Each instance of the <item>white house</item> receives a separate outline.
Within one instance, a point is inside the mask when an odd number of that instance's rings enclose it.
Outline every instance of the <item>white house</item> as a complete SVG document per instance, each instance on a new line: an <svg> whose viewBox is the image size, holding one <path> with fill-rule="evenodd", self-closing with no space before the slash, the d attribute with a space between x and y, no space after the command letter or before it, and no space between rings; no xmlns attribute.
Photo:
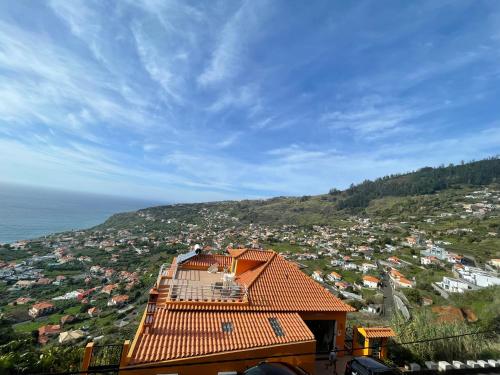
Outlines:
<svg viewBox="0 0 500 375"><path fill-rule="evenodd" d="M342 276L338 273L334 271L327 275L327 277L329 281L334 282L342 280Z"/></svg>
<svg viewBox="0 0 500 375"><path fill-rule="evenodd" d="M467 291L480 289L475 285L470 283L465 280L461 279L447 277L445 276L441 282L435 283L439 286L445 290L454 293L463 293Z"/></svg>
<svg viewBox="0 0 500 375"><path fill-rule="evenodd" d="M377 269L377 265L370 263L364 263L361 265L361 269L363 273L366 273L372 270L376 270Z"/></svg>
<svg viewBox="0 0 500 375"><path fill-rule="evenodd" d="M322 272L318 270L317 270L313 272L311 276L313 279L319 282L323 283L324 281Z"/></svg>
<svg viewBox="0 0 500 375"><path fill-rule="evenodd" d="M363 276L363 284L365 287L372 288L378 288L380 281L378 278L368 275L364 275L366 276Z"/></svg>
<svg viewBox="0 0 500 375"><path fill-rule="evenodd" d="M421 251L421 255L424 256L434 256L443 261L448 259L449 252L443 248L442 248L438 246L432 245L425 250Z"/></svg>
<svg viewBox="0 0 500 375"><path fill-rule="evenodd" d="M359 267L356 264L352 263L345 263L342 267L344 268L342 269L349 270L355 270Z"/></svg>

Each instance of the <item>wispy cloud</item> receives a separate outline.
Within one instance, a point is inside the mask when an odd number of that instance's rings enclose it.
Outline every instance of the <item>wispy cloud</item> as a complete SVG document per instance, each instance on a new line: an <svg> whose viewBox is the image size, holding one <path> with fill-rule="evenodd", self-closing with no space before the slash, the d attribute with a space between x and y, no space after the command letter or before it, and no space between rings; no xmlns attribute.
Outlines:
<svg viewBox="0 0 500 375"><path fill-rule="evenodd" d="M148 195L173 201L182 201L318 193L362 180L414 168L498 154L499 46L500 5L470 7L466 1L445 2L425 1L414 4L401 4L382 11L370 1L344 5L316 3L306 7L266 1L248 1L204 3L151 0L105 2L53 0L24 7L20 4L0 4L0 172L2 179L20 182L129 195Z"/></svg>

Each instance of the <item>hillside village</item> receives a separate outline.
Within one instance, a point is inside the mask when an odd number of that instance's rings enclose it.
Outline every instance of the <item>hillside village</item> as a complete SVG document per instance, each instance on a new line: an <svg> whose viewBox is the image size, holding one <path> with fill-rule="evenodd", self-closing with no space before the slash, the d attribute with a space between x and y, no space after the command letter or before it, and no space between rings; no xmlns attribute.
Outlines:
<svg viewBox="0 0 500 375"><path fill-rule="evenodd" d="M391 215L393 202L383 202L384 208L373 206L363 215L345 215L333 225L271 225L242 222L222 208L201 208L197 213L196 225L179 217L158 215L154 209L141 210L134 214L141 224L125 229L104 225L89 230L62 233L31 241L20 241L3 247L0 260L1 317L10 321L16 334L32 334L40 345L59 344L88 340L112 342L132 335L143 309L147 292L161 263L168 263L175 254L184 252L196 245L201 245L208 253L224 253L227 246L260 249L273 248L334 294L345 300L360 311L354 318L366 321L388 321L394 308L409 320L413 308L427 305L436 313L472 322L481 318L481 312L457 307L454 295L500 285L499 264L498 214L500 206L500 190L494 187L479 189L466 189L440 193L429 202L424 199L420 202L423 213L402 221L398 215ZM396 204L415 204L407 200ZM436 205L435 199L440 199L442 204ZM481 237L479 244L472 239ZM483 242L489 247L485 252Z"/></svg>

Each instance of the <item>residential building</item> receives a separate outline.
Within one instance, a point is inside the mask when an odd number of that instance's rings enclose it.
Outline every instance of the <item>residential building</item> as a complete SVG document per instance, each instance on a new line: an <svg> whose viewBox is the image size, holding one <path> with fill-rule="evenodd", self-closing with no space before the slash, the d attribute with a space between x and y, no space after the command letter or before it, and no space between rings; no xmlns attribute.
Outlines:
<svg viewBox="0 0 500 375"><path fill-rule="evenodd" d="M377 270L377 265L370 263L363 263L361 266L361 271L364 273L366 273L370 271L374 271Z"/></svg>
<svg viewBox="0 0 500 375"><path fill-rule="evenodd" d="M313 272L311 276L313 279L319 282L324 282L324 280L322 272L319 270L317 270Z"/></svg>
<svg viewBox="0 0 500 375"><path fill-rule="evenodd" d="M424 256L420 258L420 263L423 265L427 265L436 264L438 263L438 259L436 256L432 256L432 255L430 256Z"/></svg>
<svg viewBox="0 0 500 375"><path fill-rule="evenodd" d="M449 292L456 293L463 293L467 291L480 289L477 286L465 280L461 279L447 277L445 276L441 282L437 282L436 284L443 289Z"/></svg>
<svg viewBox="0 0 500 375"><path fill-rule="evenodd" d="M46 302L40 302L35 304L29 309L28 313L30 316L34 318L52 313L55 309L55 307L52 303Z"/></svg>
<svg viewBox="0 0 500 375"><path fill-rule="evenodd" d="M228 255L216 255L204 254L199 250L177 256L170 266L161 268L157 281L149 296L148 305L132 343L126 341L120 363L124 373L132 375L143 374L174 373L186 375L197 374L238 373L269 358L299 366L309 373L313 373L315 368L315 352L327 352L333 345L343 347L347 312L354 310L303 273L294 265L273 251L245 249L228 249ZM86 349L83 368L87 369L93 348L90 344Z"/></svg>
<svg viewBox="0 0 500 375"><path fill-rule="evenodd" d="M329 281L334 282L342 280L342 276L338 273L334 271L329 274L328 275L327 277Z"/></svg>
<svg viewBox="0 0 500 375"><path fill-rule="evenodd" d="M38 330L38 343L42 345L46 344L48 341L50 337L57 335L60 333L61 327L60 325L47 325L40 327Z"/></svg>
<svg viewBox="0 0 500 375"><path fill-rule="evenodd" d="M377 278L373 276L367 275L366 275L362 277L363 282L363 286L370 288L378 288L379 285L381 281Z"/></svg>
<svg viewBox="0 0 500 375"><path fill-rule="evenodd" d="M426 249L421 251L421 255L425 257L426 256L434 256L440 260L445 262L448 258L449 252L445 250L445 249L438 246L432 245L431 245Z"/></svg>
<svg viewBox="0 0 500 375"><path fill-rule="evenodd" d="M128 295L115 295L117 296L113 296L108 302L107 305L110 306L121 306L127 303L129 299Z"/></svg>

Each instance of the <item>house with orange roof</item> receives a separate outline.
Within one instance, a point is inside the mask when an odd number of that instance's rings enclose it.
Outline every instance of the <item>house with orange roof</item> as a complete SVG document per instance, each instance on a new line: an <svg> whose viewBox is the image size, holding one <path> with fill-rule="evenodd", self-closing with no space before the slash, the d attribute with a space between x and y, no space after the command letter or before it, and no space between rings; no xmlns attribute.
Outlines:
<svg viewBox="0 0 500 375"><path fill-rule="evenodd" d="M354 310L277 253L271 250L229 249L227 255L203 254L200 248L177 256L170 265L162 266L155 284L150 292L147 305L133 341L125 341L120 362L120 373L133 375L142 374L174 373L186 375L205 374L216 374L220 372L240 372L267 359L284 362L298 366L310 373L314 373L316 353L326 353L335 346L343 348L346 323L346 313ZM86 346L82 370L92 369L91 363L93 342Z"/></svg>
<svg viewBox="0 0 500 375"><path fill-rule="evenodd" d="M121 306L127 303L129 299L129 296L127 295L115 295L117 296L113 296L108 302L107 305L110 306Z"/></svg>
<svg viewBox="0 0 500 375"><path fill-rule="evenodd" d="M392 256L387 259L387 260L392 263L396 265L400 265L401 264L401 260L397 257L396 256Z"/></svg>
<svg viewBox="0 0 500 375"><path fill-rule="evenodd" d="M105 286L101 289L101 293L104 293L110 295L114 290L118 288L118 284L110 284Z"/></svg>
<svg viewBox="0 0 500 375"><path fill-rule="evenodd" d="M327 276L327 277L329 281L334 282L342 280L342 275L334 271Z"/></svg>
<svg viewBox="0 0 500 375"><path fill-rule="evenodd" d="M55 307L52 303L46 302L41 302L34 304L28 311L28 313L31 317L35 318L40 316L45 315L52 313L55 309Z"/></svg>
<svg viewBox="0 0 500 375"><path fill-rule="evenodd" d="M378 288L379 285L381 281L377 278L373 276L369 275L366 275L362 277L363 282L363 286L370 288Z"/></svg>
<svg viewBox="0 0 500 375"><path fill-rule="evenodd" d="M39 344L44 345L46 344L51 336L59 335L61 331L61 326L59 325L47 325L40 327L38 330L38 340Z"/></svg>
<svg viewBox="0 0 500 375"><path fill-rule="evenodd" d="M88 315L92 318L93 317L94 317L98 316L100 313L100 309L99 309L96 307L92 307L87 310Z"/></svg>
<svg viewBox="0 0 500 375"><path fill-rule="evenodd" d="M399 287L406 288L413 288L413 282L404 277L402 277L397 280L397 284Z"/></svg>

